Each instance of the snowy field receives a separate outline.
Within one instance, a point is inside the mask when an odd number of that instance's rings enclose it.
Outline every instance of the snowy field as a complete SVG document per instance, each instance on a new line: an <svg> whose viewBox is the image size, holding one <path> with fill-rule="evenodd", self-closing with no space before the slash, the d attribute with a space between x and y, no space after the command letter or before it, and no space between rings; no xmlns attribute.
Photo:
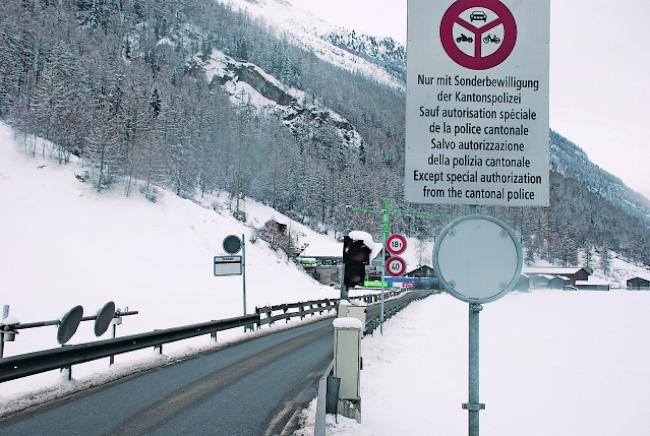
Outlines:
<svg viewBox="0 0 650 436"><path fill-rule="evenodd" d="M583 292L537 291L530 294L513 294L485 306L481 316L481 400L488 407L481 414L481 436L647 436L650 432L650 417L645 402L650 386L650 292ZM442 293L410 306L389 321L385 336L366 337L362 343L364 366L361 382L362 396L362 424L339 417L339 425L330 418L328 434L374 436L418 435L427 436L451 436L467 434L467 412L461 409L461 404L467 401L467 305ZM311 423L315 407L313 403L307 419ZM302 434L310 434L306 427Z"/></svg>
<svg viewBox="0 0 650 436"><path fill-rule="evenodd" d="M11 317L26 323L57 319L75 305L83 305L85 315L93 315L106 301L113 300L118 307L141 311L139 315L125 318L118 330L119 336L242 315L242 290L240 277L213 278L212 257L224 254L220 242L229 234L246 234L247 242L254 231L270 219L286 222L293 234L300 234L300 241L314 247L335 242L332 238L318 234L259 203L247 201L244 207L249 221L245 224L233 219L228 211L225 196L194 201L184 200L166 191L155 205L136 191L128 198L123 195L123 187L117 186L110 192L96 193L89 184L78 181L74 175L85 171L77 162L63 167L47 158L42 159L39 145L36 159L27 159L11 129L0 123L0 303L11 305ZM247 244L247 313L253 313L256 306L338 297L338 290L319 284L261 240ZM0 411L9 400L28 392L59 389L61 380L57 371L0 384ZM16 341L6 345L5 357L56 347L56 327L22 330ZM115 358L118 366L109 372L128 371L134 365L141 366L156 358L150 349ZM75 378L82 380L108 372L107 360L76 366L73 371ZM182 353L211 344L207 336L164 346L166 354ZM83 323L69 344L95 341L92 322ZM237 339L242 330L219 333L220 341Z"/></svg>

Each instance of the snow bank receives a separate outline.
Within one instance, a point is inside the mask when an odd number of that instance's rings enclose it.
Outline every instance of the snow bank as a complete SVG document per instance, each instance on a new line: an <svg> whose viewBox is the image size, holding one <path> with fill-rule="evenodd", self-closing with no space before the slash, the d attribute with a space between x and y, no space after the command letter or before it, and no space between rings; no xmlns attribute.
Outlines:
<svg viewBox="0 0 650 436"><path fill-rule="evenodd" d="M485 436L610 436L614 435L646 436L650 427L650 417L644 404L650 385L648 367L650 344L647 333L649 327L650 293L615 291L607 293L537 291L533 293L514 293L497 302L486 305L481 313L481 400L488 406L481 414L481 434ZM384 336L374 335L364 339L364 370L361 375L362 424L340 418L339 426L328 420L328 434L390 436L462 435L467 433L467 411L461 410L461 404L467 401L467 306L444 293L411 305L387 322ZM310 434L304 428L300 434Z"/></svg>

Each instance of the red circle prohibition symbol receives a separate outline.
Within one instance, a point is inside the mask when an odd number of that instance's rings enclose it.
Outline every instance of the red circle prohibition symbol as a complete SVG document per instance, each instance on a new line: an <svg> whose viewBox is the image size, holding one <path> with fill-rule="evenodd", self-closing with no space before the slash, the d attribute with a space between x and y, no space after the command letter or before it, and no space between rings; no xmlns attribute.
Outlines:
<svg viewBox="0 0 650 436"><path fill-rule="evenodd" d="M386 271L390 276L397 277L403 275L406 271L406 262L402 258L398 257L391 257L386 263ZM394 264L399 264L399 271L393 271L390 267Z"/></svg>
<svg viewBox="0 0 650 436"><path fill-rule="evenodd" d="M401 235L392 235L387 239L386 248L390 254L395 255L400 255L405 251L407 246L407 242L405 237ZM397 248L394 247L393 244L394 241L398 242L396 243Z"/></svg>
<svg viewBox="0 0 650 436"><path fill-rule="evenodd" d="M498 0L458 0L450 6L443 16L440 27L440 37L444 49L452 60L463 67L474 70L485 70L495 67L505 61L514 49L517 39L517 26L515 18L507 6ZM482 57L482 40L485 33L503 24L504 30L504 36L500 47L493 53L487 56ZM462 13L473 8L485 8L495 13L498 18L478 28L461 17ZM456 44L454 40L453 29L456 23L474 35L474 57L464 53Z"/></svg>

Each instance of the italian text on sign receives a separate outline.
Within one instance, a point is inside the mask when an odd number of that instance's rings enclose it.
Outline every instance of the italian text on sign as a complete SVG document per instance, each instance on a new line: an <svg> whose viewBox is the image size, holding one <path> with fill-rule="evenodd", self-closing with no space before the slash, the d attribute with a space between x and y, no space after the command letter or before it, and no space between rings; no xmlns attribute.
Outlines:
<svg viewBox="0 0 650 436"><path fill-rule="evenodd" d="M407 201L416 203L521 206L549 206L549 26L550 0L521 1L477 0L408 0L408 48L405 192Z"/></svg>

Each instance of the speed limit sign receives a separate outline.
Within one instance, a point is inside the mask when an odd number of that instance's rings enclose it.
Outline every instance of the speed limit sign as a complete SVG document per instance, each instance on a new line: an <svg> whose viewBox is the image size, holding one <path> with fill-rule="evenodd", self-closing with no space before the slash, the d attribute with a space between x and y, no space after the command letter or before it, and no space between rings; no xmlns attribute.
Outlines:
<svg viewBox="0 0 650 436"><path fill-rule="evenodd" d="M395 255L399 255L403 253L406 249L407 245L406 238L401 235L393 235L388 238L386 244L386 248L390 254Z"/></svg>
<svg viewBox="0 0 650 436"><path fill-rule="evenodd" d="M391 257L386 264L386 272L390 275L394 277L402 276L406 271L406 262L400 257Z"/></svg>

